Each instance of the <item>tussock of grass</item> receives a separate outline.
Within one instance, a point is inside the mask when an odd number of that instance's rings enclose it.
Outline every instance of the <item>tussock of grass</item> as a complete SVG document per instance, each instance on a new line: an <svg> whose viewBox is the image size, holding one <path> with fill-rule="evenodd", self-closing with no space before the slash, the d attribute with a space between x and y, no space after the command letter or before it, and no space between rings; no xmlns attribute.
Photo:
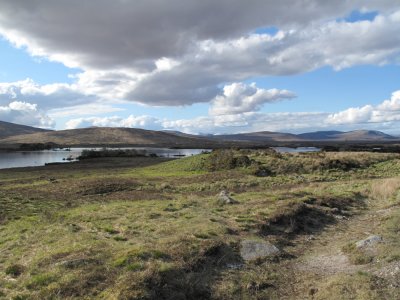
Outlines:
<svg viewBox="0 0 400 300"><path fill-rule="evenodd" d="M399 200L400 196L397 192L400 188L400 178L387 178L389 179L384 179L376 181L374 181L371 185L371 190L370 194L372 198L377 200L389 202L394 202Z"/></svg>
<svg viewBox="0 0 400 300"><path fill-rule="evenodd" d="M318 292L313 299L330 299L334 300L339 299L352 299L369 300L392 299L396 299L396 296L385 288L385 282L376 276L365 272L359 272L352 275L341 275L335 276L317 290Z"/></svg>

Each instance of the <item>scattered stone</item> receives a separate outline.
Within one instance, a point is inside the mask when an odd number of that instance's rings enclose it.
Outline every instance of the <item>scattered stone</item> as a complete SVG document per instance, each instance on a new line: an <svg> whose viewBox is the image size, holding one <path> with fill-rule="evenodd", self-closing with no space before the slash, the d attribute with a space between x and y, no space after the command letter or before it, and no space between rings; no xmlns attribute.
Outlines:
<svg viewBox="0 0 400 300"><path fill-rule="evenodd" d="M78 259L73 259L64 261L60 263L60 265L68 269L73 269L81 267L92 264L97 264L98 262L97 260L89 258L76 258Z"/></svg>
<svg viewBox="0 0 400 300"><path fill-rule="evenodd" d="M243 240L241 243L240 255L245 261L249 261L266 258L269 257L274 256L280 253L280 250L275 246L269 242L265 241L251 240Z"/></svg>
<svg viewBox="0 0 400 300"><path fill-rule="evenodd" d="M356 242L356 247L359 249L364 248L368 248L373 246L377 244L377 243L381 243L383 240L384 239L380 236L376 235L372 235L365 239L360 241Z"/></svg>
<svg viewBox="0 0 400 300"><path fill-rule="evenodd" d="M374 272L373 274L388 281L392 287L396 288L400 288L400 261L396 261L389 264Z"/></svg>
<svg viewBox="0 0 400 300"><path fill-rule="evenodd" d="M308 242L312 241L316 239L314 235L310 235L306 237L306 241Z"/></svg>
<svg viewBox="0 0 400 300"><path fill-rule="evenodd" d="M242 264L237 263L233 263L231 264L227 264L227 268L235 270L243 269L244 265Z"/></svg>
<svg viewBox="0 0 400 300"><path fill-rule="evenodd" d="M224 190L220 192L218 196L218 202L220 205L229 204L235 204L239 203L238 201L229 196L228 192Z"/></svg>

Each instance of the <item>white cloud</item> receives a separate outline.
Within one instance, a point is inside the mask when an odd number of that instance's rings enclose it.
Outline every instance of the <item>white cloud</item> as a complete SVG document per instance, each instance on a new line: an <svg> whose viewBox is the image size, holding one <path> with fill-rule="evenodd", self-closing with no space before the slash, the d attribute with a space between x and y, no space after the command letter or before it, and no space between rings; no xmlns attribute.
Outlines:
<svg viewBox="0 0 400 300"><path fill-rule="evenodd" d="M99 127L124 127L135 128L158 129L162 129L161 123L162 121L154 117L148 116L135 116L131 115L130 117L124 118L116 116L108 117L93 117L72 119L66 123L66 129L72 129L90 127L94 126Z"/></svg>
<svg viewBox="0 0 400 300"><path fill-rule="evenodd" d="M237 82L256 76L284 76L298 74L311 71L326 66L330 66L337 70L365 64L380 65L397 62L400 54L400 35L396 34L400 31L400 11L386 16L382 15L377 17L372 21L364 21L352 23L348 23L341 21L334 21L322 24L312 24L301 29L281 31L272 36L268 34L253 34L234 39L219 41L211 40L199 41L192 47L190 52L181 57L178 65L162 72L151 72L137 80L125 97L132 101L137 101L151 105L182 105L200 102L207 102L215 98L220 92L218 86L227 82Z"/></svg>
<svg viewBox="0 0 400 300"><path fill-rule="evenodd" d="M85 118L81 118L70 120L67 124L68 129L96 126L103 127L124 127L141 128L157 130L177 130L182 132L195 134L204 133L229 133L259 131L288 131L305 130L315 128L315 123L322 124L324 119L328 115L325 113L271 113L267 114L263 113L241 113L243 114L212 116L204 116L191 119L170 120L166 119L161 119L148 116L130 116L127 118L116 117L118 116L100 118L96 117Z"/></svg>
<svg viewBox="0 0 400 300"><path fill-rule="evenodd" d="M400 5L390 0L310 1L289 1L255 0L250 4L239 0L201 1L162 0L136 1L115 1L99 0L94 2L73 0L48 1L44 0L2 0L0 6L0 34L19 47L25 46L34 55L42 56L84 70L76 78L76 85L56 86L61 96L46 103L61 107L91 100L87 97L94 96L105 101L127 100L157 106L189 105L200 102L209 102L222 93L219 86L234 82L239 82L257 76L282 76L307 72L325 66L330 66L338 70L361 64L380 65L397 61L400 53ZM355 9L366 11L379 10L381 14L371 21L353 22L331 21L341 19ZM256 28L274 26L281 30L276 35L260 34L251 34ZM41 99L33 99L33 103L39 103Z"/></svg>
<svg viewBox="0 0 400 300"><path fill-rule="evenodd" d="M55 124L53 119L48 116L42 111L38 109L36 104L27 103L27 102L14 101L5 106L0 106L0 119L4 121L21 124L44 128L53 128Z"/></svg>
<svg viewBox="0 0 400 300"><path fill-rule="evenodd" d="M370 121L372 114L373 116L374 108L370 105L366 105L366 106L354 108L350 108L340 112L333 114L329 115L327 119L327 123L332 124L349 124L364 123L368 122L369 119Z"/></svg>
<svg viewBox="0 0 400 300"><path fill-rule="evenodd" d="M399 96L393 94L392 98L377 106L368 105L331 114L319 113L287 113L265 114L257 113L264 104L294 97L288 90L263 89L240 83L258 76L284 76L308 72L326 66L339 70L365 64L381 65L400 62L400 4L392 0L304 1L281 0L255 0L250 3L239 0L182 0L114 1L103 0L91 1L69 0L2 0L0 4L0 35L18 47L25 48L33 55L61 62L67 66L80 68L82 72L76 76L73 84L63 83L40 85L29 79L10 83L0 83L0 105L3 118L26 124L51 124L50 117L83 116L67 123L68 128L87 126L115 126L164 128L195 132L222 132L268 130L295 130L318 124L325 126L379 122L394 122L398 120ZM92 115L119 111L111 104L130 101L153 106L181 106L210 101L210 115L193 119L163 120L149 116L111 117L94 117ZM373 21L345 22L342 18L357 9L365 12L377 10L379 14ZM257 28L275 27L280 30L275 34L253 34Z"/></svg>
<svg viewBox="0 0 400 300"><path fill-rule="evenodd" d="M326 121L327 124L341 125L348 124L359 124L374 123L395 122L400 121L400 91L395 91L397 92L392 93L391 99L383 101L382 103L376 106L368 105L362 107L350 108L340 112L329 115Z"/></svg>
<svg viewBox="0 0 400 300"><path fill-rule="evenodd" d="M53 109L48 112L49 116L53 118L65 117L80 116L92 116L94 112L98 115L101 114L116 112L124 111L124 109L103 104L99 103L91 103L87 104L63 108Z"/></svg>
<svg viewBox="0 0 400 300"><path fill-rule="evenodd" d="M309 0L305 1L279 0L253 0L250 4L241 0L185 0L169 0L167 4L164 0L130 1L119 1L99 0L95 1L63 0L52 1L46 0L2 0L0 4L0 32L18 46L28 46L29 51L34 55L45 56L70 66L97 69L105 69L126 66L142 69L154 68L154 61L163 57L177 57L188 51L197 40L225 40L242 36L260 27L276 26L281 28L296 27L344 16L357 7L363 6L367 9L389 9L397 6L393 1L386 0L378 1L327 1Z"/></svg>
<svg viewBox="0 0 400 300"><path fill-rule="evenodd" d="M399 112L400 114L400 90L392 93L391 99L383 101L383 103L378 106L378 109L382 111L395 112Z"/></svg>
<svg viewBox="0 0 400 300"><path fill-rule="evenodd" d="M244 132L271 131L290 132L302 132L322 130L348 130L365 129L384 130L395 134L399 134L400 116L400 91L396 91L392 95L391 99L383 101L381 104L375 106L369 105L357 108L350 108L336 113L316 112L290 112L270 113L248 112L229 114L211 114L207 116L202 116L191 119L164 119L148 116L131 116L124 118L116 116L99 118L98 117L80 118L71 120L66 124L69 129L93 126L108 127L134 127L157 130L175 130L187 133L197 134L206 133L225 134Z"/></svg>
<svg viewBox="0 0 400 300"><path fill-rule="evenodd" d="M0 83L0 105L5 105L15 100L37 104L41 109L45 110L62 107L73 106L96 101L98 97L86 94L80 90L78 86L74 84L70 85L61 83L53 84L40 85L36 83L31 79L24 80L13 82L6 82Z"/></svg>
<svg viewBox="0 0 400 300"><path fill-rule="evenodd" d="M291 99L295 97L294 93L286 90L270 89L268 90L257 88L255 83L248 85L241 83L234 83L227 85L223 88L223 94L216 97L211 103L210 112L211 115L229 115L248 112L252 112L260 110L261 106L266 103L276 102L285 99Z"/></svg>

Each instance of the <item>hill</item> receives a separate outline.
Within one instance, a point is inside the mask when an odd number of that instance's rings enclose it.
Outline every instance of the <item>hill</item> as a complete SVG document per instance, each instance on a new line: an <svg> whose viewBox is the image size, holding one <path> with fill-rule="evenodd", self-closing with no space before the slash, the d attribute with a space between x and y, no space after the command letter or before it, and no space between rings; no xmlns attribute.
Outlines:
<svg viewBox="0 0 400 300"><path fill-rule="evenodd" d="M157 131L132 128L96 127L79 129L52 131L26 126L9 123L0 121L0 144L1 148L13 148L21 144L50 143L66 146L130 146L208 148L239 146L249 147L251 146L274 145L281 143L295 143L324 141L329 142L380 142L397 140L397 138L379 131L365 130L359 130L346 132L338 131L321 131L298 134L265 131L235 134L217 135L196 135L188 134L176 131Z"/></svg>
<svg viewBox="0 0 400 300"><path fill-rule="evenodd" d="M379 131L367 130L356 130L354 131L345 132L337 131L320 131L300 134L297 136L304 140L329 140L350 141L371 141L392 140L397 138Z"/></svg>
<svg viewBox="0 0 400 300"><path fill-rule="evenodd" d="M61 145L75 146L104 145L126 145L166 147L204 147L209 144L204 138L192 136L180 136L176 134L158 131L130 128L124 128L98 127L96 128L88 128L68 130L42 132L13 136L0 140L0 144L6 144L11 145L29 143L53 143ZM212 144L217 143L213 140Z"/></svg>
<svg viewBox="0 0 400 300"><path fill-rule="evenodd" d="M313 141L378 141L395 140L397 138L379 131L367 130L358 130L349 132L335 131L321 131L298 134L294 134L277 132L272 132L266 131L237 134L225 135L215 135L207 136L207 138L217 140L251 142L255 143L270 142L290 142Z"/></svg>
<svg viewBox="0 0 400 300"><path fill-rule="evenodd" d="M222 140L235 141L259 142L280 141L297 141L300 139L295 134L275 132L263 131L261 132L256 132L239 134L225 135L220 135L206 136L209 138Z"/></svg>
<svg viewBox="0 0 400 300"><path fill-rule="evenodd" d="M0 122L0 139L6 138L8 137L34 133L41 132L48 132L49 130L42 129L29 126L22 125L1 121Z"/></svg>

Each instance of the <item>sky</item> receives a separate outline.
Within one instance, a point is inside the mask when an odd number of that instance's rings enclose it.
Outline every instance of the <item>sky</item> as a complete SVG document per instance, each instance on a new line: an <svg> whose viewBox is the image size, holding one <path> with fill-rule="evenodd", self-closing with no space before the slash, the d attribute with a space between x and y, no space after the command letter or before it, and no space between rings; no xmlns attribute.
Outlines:
<svg viewBox="0 0 400 300"><path fill-rule="evenodd" d="M0 120L37 127L60 130L98 126L127 127L157 130L174 130L195 134L220 134L265 131L299 133L311 131L371 129L400 136L400 2L391 0L335 0L331 1L309 0L201 0L95 0L0 0Z"/></svg>

